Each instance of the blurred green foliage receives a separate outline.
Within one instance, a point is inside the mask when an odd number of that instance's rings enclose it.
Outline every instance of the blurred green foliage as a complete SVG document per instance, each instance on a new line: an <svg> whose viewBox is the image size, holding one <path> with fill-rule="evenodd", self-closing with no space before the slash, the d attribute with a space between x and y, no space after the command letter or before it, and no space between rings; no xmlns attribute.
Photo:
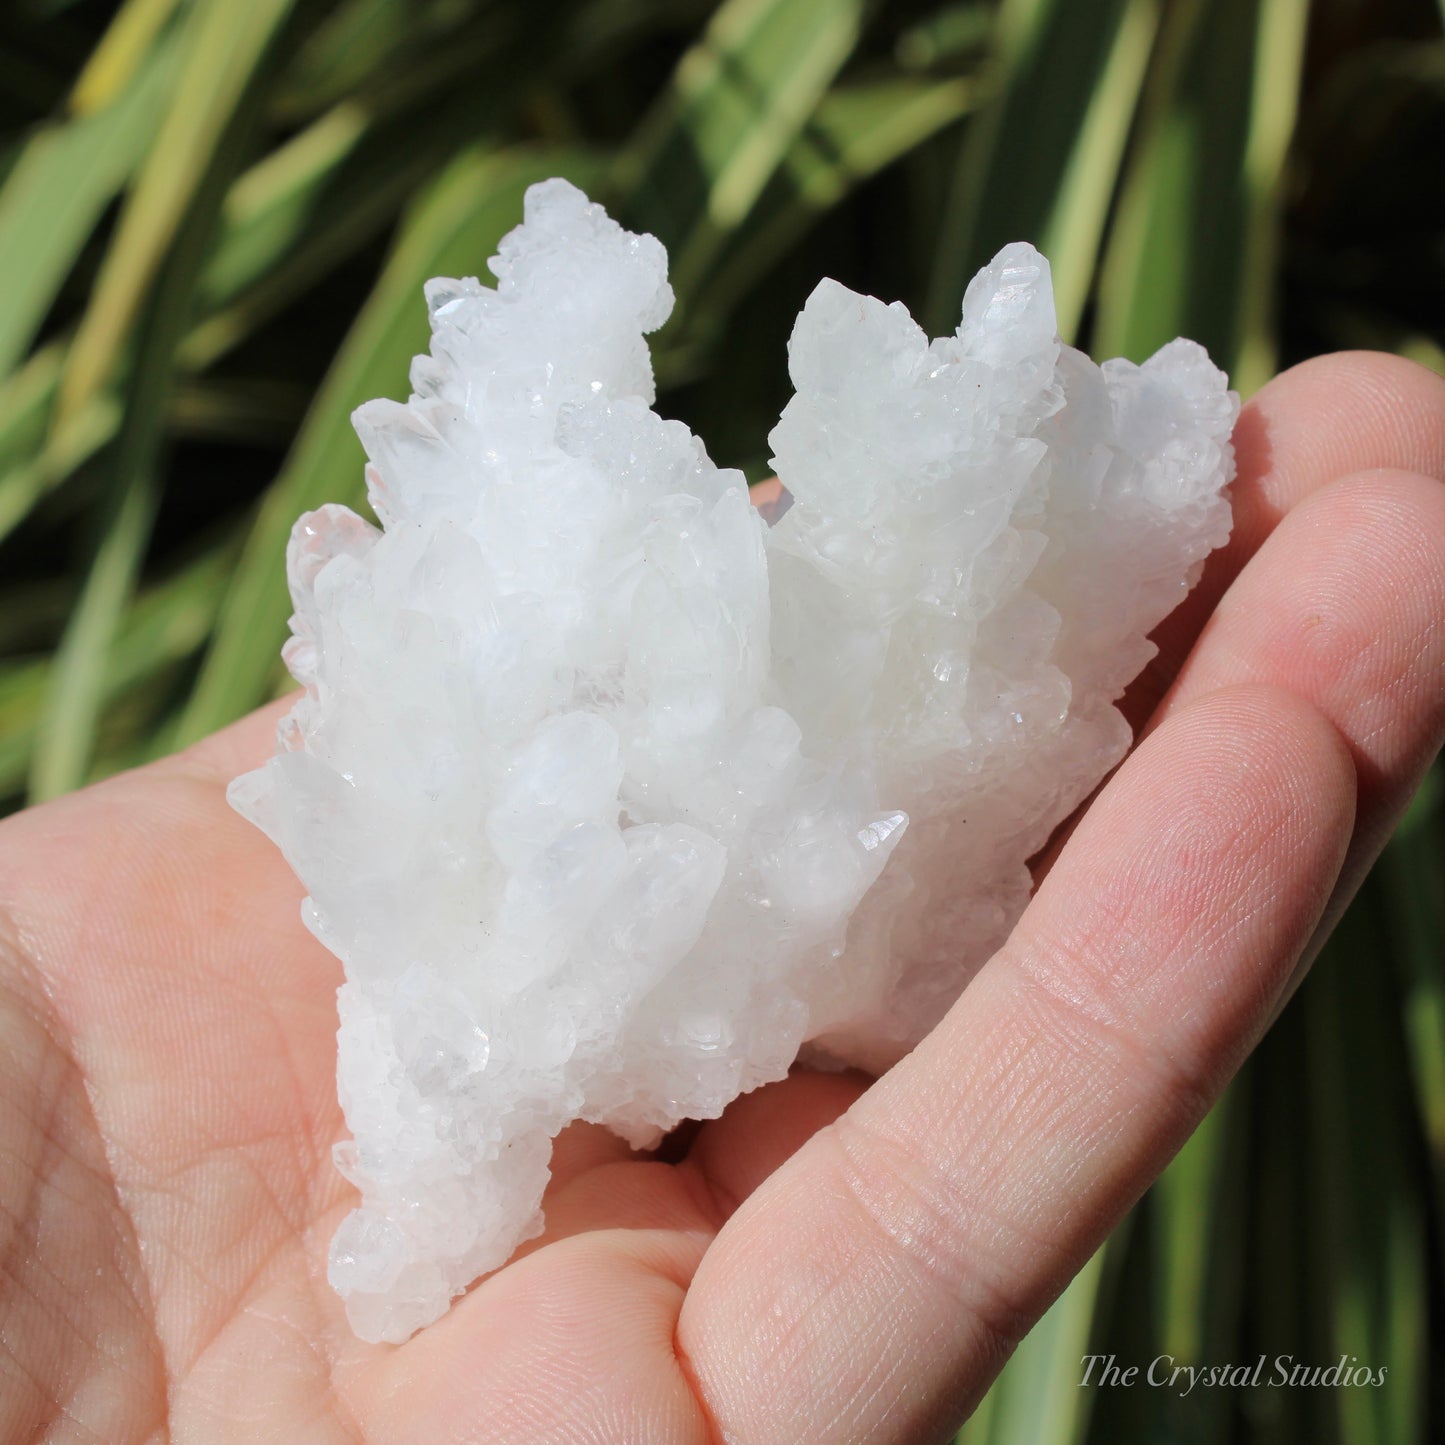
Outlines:
<svg viewBox="0 0 1445 1445"><path fill-rule="evenodd" d="M822 273L908 305L939 330L951 326L965 280L1002 242L1026 236L1052 255L1065 334L1098 352L1141 357L1180 331L1204 341L1246 394L1286 362L1335 346L1384 346L1445 369L1445 48L1442 0L743 0L126 0L14 0L0 11L0 801L12 808L165 751L239 715L283 685L276 661L288 611L281 554L294 515L327 499L362 504L361 453L347 416L363 399L405 393L408 358L425 345L424 278L478 271L536 178L563 173L670 247L680 305L656 349L662 407L700 430L719 462L766 474L765 436L787 395L785 340L792 316ZM1426 789L1305 989L1203 1130L1027 1342L962 1436L969 1445L1085 1441L1399 1441L1445 1437L1445 826L1439 788ZM1325 1364L1344 1354L1391 1371L1382 1390L1092 1391L1077 1388L1082 1354L1211 1364L1285 1354Z"/></svg>

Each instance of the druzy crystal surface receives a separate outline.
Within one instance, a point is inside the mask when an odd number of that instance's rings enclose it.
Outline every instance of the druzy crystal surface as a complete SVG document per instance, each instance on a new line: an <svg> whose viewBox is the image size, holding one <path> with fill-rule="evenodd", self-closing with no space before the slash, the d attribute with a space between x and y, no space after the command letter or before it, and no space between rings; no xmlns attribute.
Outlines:
<svg viewBox="0 0 1445 1445"><path fill-rule="evenodd" d="M335 1159L361 1196L332 1245L330 1275L362 1337L400 1341L538 1230L552 1137L572 1119L596 1120L643 1147L683 1119L714 1117L738 1094L783 1076L797 1058L883 1069L926 1033L1005 936L1030 894L1026 861L1123 755L1131 736L1113 701L1153 653L1145 635L1182 599L1210 550L1226 540L1236 398L1198 345L1176 340L1143 365L1093 362L1058 340L1047 262L1028 245L1010 245L969 285L956 334L930 342L903 309L822 281L799 316L788 353L796 393L771 436L777 470L795 502L770 531L750 505L742 474L717 468L687 428L657 416L646 335L673 306L661 244L625 232L570 184L553 180L528 192L524 223L500 244L494 290L471 279L430 282L431 352L415 361L409 402L373 401L356 412L377 528L341 506L301 518L287 556L295 613L285 659L304 692L281 727L276 757L232 785L233 804L277 841L308 890L305 922L342 960L338 1089L352 1136Z"/></svg>

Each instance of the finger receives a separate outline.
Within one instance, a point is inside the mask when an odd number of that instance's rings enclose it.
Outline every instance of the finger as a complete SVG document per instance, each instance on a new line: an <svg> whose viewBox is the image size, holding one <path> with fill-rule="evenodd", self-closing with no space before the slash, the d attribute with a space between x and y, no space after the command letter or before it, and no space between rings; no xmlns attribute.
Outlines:
<svg viewBox="0 0 1445 1445"><path fill-rule="evenodd" d="M355 1403L360 1435L392 1445L435 1445L439 1441L466 1440L498 1445L598 1445L613 1441L668 1442L706 1439L701 1410L676 1367L673 1340L678 1308L709 1236L636 1227L568 1238L501 1271L455 1305L450 1312L397 1350L360 1352L338 1372L344 1395Z"/></svg>
<svg viewBox="0 0 1445 1445"><path fill-rule="evenodd" d="M1256 1038L1324 906L1351 834L1355 787L1348 749L1315 707L1279 689L1253 687L1212 694L1177 712L1129 758L1080 827L1013 935L930 1038L760 1188L723 1230L701 1266L679 1321L679 1349L724 1439L938 1439L978 1398L1011 1349L1194 1127Z"/></svg>
<svg viewBox="0 0 1445 1445"><path fill-rule="evenodd" d="M637 1159L642 1157L616 1134L601 1125L578 1120L564 1127L553 1141L550 1165L549 1193L564 1188L579 1176L604 1167Z"/></svg>
<svg viewBox="0 0 1445 1445"><path fill-rule="evenodd" d="M1288 689L1315 706L1334 726L1351 750L1358 786L1355 837L1324 924L1329 925L1348 902L1410 799L1445 735L1445 487L1433 479L1402 471L1374 471L1339 479L1309 496L1284 519L1223 598L1158 712L1159 721L1220 687L1266 681Z"/></svg>
<svg viewBox="0 0 1445 1445"><path fill-rule="evenodd" d="M721 1118L704 1124L680 1169L701 1181L712 1207L717 1225L721 1225L755 1189L819 1130L834 1121L864 1093L872 1081L859 1072L821 1073L798 1069L782 1080L743 1096L730 1105Z"/></svg>
<svg viewBox="0 0 1445 1445"><path fill-rule="evenodd" d="M299 694L293 691L280 699L275 699L187 748L168 762L224 785L240 774L261 766L275 751L277 726L295 704Z"/></svg>
<svg viewBox="0 0 1445 1445"><path fill-rule="evenodd" d="M1415 363L1379 353L1357 352L1325 356L1299 364L1268 383L1244 409L1235 432L1237 475L1230 491L1234 520L1230 542L1211 556L1198 586L1153 636L1160 653L1131 688L1120 706L1136 728L1146 721L1169 688L1216 604L1283 518L1308 496L1343 475L1375 468L1402 469L1445 481L1445 381Z"/></svg>
<svg viewBox="0 0 1445 1445"><path fill-rule="evenodd" d="M576 1123L560 1133L554 1145L551 1180L543 1201L546 1230L518 1252L521 1256L578 1233L609 1228L642 1228L714 1234L757 1186L821 1128L832 1122L865 1091L871 1080L857 1072L826 1074L799 1070L782 1080L734 1100L721 1118L705 1123L696 1133L686 1157L675 1166L649 1159L600 1126Z"/></svg>

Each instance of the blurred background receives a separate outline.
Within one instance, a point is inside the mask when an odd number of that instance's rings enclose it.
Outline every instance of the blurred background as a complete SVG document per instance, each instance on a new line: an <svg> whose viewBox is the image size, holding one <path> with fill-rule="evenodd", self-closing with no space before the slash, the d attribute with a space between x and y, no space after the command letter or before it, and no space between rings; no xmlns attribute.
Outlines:
<svg viewBox="0 0 1445 1445"><path fill-rule="evenodd" d="M427 340L422 280L479 271L534 180L562 173L669 246L680 305L656 344L661 409L699 430L717 461L767 475L766 436L788 394L784 347L794 313L822 274L907 305L936 331L953 328L965 280L1006 240L1030 238L1052 257L1063 334L1097 353L1141 358L1180 332L1202 340L1247 395L1280 366L1334 347L1384 347L1445 371L1445 0L545 0L5 0L0 18L0 808L46 797L201 736L284 686L276 657L285 632L284 538L299 511L333 499L364 508L361 451L347 417L366 398L405 395L408 360ZM1365 1442L1445 1439L1445 820L1438 767L1314 975L1203 1129L1021 1349L961 1439L978 1442ZM1382 1388L1109 1390L1079 1388L1083 1355L1212 1364L1275 1359L1389 1368Z"/></svg>

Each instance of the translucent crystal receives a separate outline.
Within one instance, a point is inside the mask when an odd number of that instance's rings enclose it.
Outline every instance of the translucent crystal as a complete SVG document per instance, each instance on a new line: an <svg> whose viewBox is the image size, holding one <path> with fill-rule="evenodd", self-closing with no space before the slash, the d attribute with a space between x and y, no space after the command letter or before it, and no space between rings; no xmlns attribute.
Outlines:
<svg viewBox="0 0 1445 1445"><path fill-rule="evenodd" d="M343 963L338 1089L353 1136L336 1158L362 1198L333 1241L330 1276L364 1338L402 1340L539 1229L552 1137L572 1119L596 1120L643 1147L683 1119L715 1117L738 1094L784 1075L797 1058L883 1069L927 1032L1006 934L1029 897L1026 861L1126 751L1130 732L1112 703L1153 652L1145 636L1185 595L1208 552L1226 539L1236 399L1200 347L1177 340L1142 366L1094 363L1058 340L1047 263L1028 245L1009 246L969 285L957 334L930 342L905 312L824 280L801 313L788 352L796 392L770 439L793 504L768 531L737 472L717 469L687 428L657 417L645 337L672 309L661 244L625 232L571 185L555 180L529 190L524 223L501 243L494 290L469 279L430 282L431 355L416 359L409 402L373 401L355 413L380 532L340 506L301 518L287 556L295 609L286 661L305 690L282 727L274 759L232 784L232 802L276 841L309 890L305 921Z"/></svg>

